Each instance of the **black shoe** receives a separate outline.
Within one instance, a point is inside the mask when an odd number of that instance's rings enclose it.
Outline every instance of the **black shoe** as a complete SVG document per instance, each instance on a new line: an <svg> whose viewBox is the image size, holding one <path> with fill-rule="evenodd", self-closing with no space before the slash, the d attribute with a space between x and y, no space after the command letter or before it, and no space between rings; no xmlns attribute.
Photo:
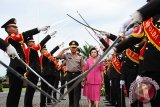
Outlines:
<svg viewBox="0 0 160 107"><path fill-rule="evenodd" d="M47 103L47 105L52 105L54 103Z"/></svg>
<svg viewBox="0 0 160 107"><path fill-rule="evenodd" d="M105 104L105 106L116 106L116 104L115 104L107 103L109 104Z"/></svg>
<svg viewBox="0 0 160 107"><path fill-rule="evenodd" d="M109 102L108 100L106 100L102 102L106 103L110 103Z"/></svg>
<svg viewBox="0 0 160 107"><path fill-rule="evenodd" d="M60 100L67 100L63 98L63 99Z"/></svg>

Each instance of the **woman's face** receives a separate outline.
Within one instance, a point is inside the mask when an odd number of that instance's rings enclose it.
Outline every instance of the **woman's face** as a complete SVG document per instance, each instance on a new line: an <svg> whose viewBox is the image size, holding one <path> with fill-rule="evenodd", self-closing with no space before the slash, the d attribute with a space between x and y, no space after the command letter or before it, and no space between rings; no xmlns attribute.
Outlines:
<svg viewBox="0 0 160 107"><path fill-rule="evenodd" d="M91 53L91 57L93 57L93 58L98 56L97 51L96 50L92 50Z"/></svg>

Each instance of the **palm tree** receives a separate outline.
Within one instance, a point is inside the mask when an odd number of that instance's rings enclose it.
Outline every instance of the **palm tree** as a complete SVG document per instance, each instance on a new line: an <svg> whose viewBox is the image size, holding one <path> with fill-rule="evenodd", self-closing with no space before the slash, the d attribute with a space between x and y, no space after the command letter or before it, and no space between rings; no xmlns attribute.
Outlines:
<svg viewBox="0 0 160 107"><path fill-rule="evenodd" d="M81 48L80 49L80 50L82 54L83 55L85 60L89 57L89 55L90 51L89 53L90 49L94 46L90 45L85 45Z"/></svg>

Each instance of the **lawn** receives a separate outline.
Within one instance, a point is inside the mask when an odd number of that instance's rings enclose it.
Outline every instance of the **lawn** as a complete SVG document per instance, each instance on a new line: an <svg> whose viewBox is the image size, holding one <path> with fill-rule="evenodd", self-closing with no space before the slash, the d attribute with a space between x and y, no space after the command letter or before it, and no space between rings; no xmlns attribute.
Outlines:
<svg viewBox="0 0 160 107"><path fill-rule="evenodd" d="M9 88L3 88L4 93L5 92L8 92L9 90ZM26 88L22 88L22 92L25 92L26 90Z"/></svg>

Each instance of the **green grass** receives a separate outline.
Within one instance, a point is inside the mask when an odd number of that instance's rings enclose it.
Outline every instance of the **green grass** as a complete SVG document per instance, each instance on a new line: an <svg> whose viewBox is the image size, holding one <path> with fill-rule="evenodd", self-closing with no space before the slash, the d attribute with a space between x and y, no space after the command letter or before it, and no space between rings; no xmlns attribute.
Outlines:
<svg viewBox="0 0 160 107"><path fill-rule="evenodd" d="M5 92L8 92L9 90L9 88L3 88L4 93ZM26 88L22 88L22 92L25 92L26 90Z"/></svg>

